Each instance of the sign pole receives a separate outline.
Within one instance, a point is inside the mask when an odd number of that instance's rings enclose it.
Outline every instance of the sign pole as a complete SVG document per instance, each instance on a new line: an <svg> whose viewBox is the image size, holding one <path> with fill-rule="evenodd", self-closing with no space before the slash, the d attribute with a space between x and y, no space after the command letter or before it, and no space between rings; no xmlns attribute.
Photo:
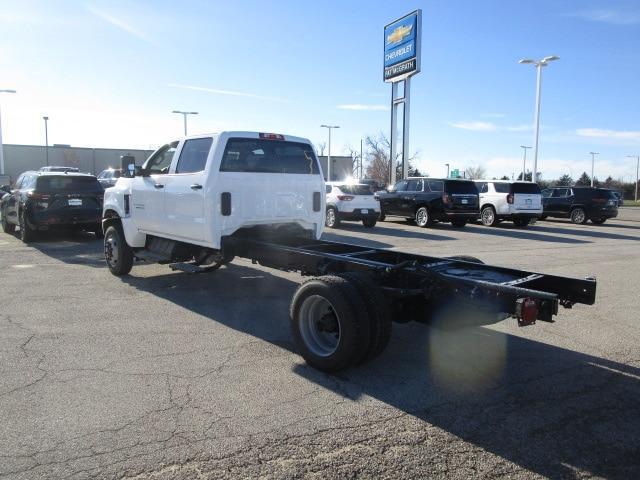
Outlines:
<svg viewBox="0 0 640 480"><path fill-rule="evenodd" d="M403 143L402 166L403 164L402 173L403 179L406 179L409 175L408 171L409 167L409 130L410 120L409 122L410 114L410 77L407 77L404 82L404 97L403 120Z"/></svg>
<svg viewBox="0 0 640 480"><path fill-rule="evenodd" d="M398 88L398 82L392 82L391 109L391 121L390 144L390 157L389 161L390 165L390 185L394 185L396 182L396 169L397 139L397 114L398 102L397 104L396 99Z"/></svg>

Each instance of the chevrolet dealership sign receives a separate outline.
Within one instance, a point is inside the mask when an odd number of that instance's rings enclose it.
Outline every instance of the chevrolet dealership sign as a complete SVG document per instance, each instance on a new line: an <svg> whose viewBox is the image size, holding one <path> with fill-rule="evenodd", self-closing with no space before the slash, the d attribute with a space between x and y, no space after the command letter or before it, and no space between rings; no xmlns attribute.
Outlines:
<svg viewBox="0 0 640 480"><path fill-rule="evenodd" d="M421 10L417 10L385 26L384 31L384 82L390 82L399 81L419 72L420 68Z"/></svg>

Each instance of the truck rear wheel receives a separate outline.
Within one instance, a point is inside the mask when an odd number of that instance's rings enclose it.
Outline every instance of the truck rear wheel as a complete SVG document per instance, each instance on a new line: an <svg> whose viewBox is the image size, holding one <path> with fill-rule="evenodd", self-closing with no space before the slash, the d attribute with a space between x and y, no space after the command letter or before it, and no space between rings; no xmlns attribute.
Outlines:
<svg viewBox="0 0 640 480"><path fill-rule="evenodd" d="M572 223L577 224L584 224L586 223L588 219L586 213L584 209L580 207L577 207L572 210L570 214L570 219Z"/></svg>
<svg viewBox="0 0 640 480"><path fill-rule="evenodd" d="M128 274L132 269L134 257L132 248L127 244L121 225L111 225L106 230L104 238L104 250L106 263L110 271L113 275L120 276Z"/></svg>
<svg viewBox="0 0 640 480"><path fill-rule="evenodd" d="M481 221L483 225L488 226L494 226L499 223L497 217L496 213L493 207L489 205L482 208L481 215Z"/></svg>
<svg viewBox="0 0 640 480"><path fill-rule="evenodd" d="M370 342L370 331L366 305L354 284L348 278L330 275L310 279L299 286L293 297L290 308L290 323L294 340L299 352L308 364L324 372L334 372L347 368L363 359L368 350Z"/></svg>
<svg viewBox="0 0 640 480"><path fill-rule="evenodd" d="M360 294L365 304L366 312L368 317L370 329L370 341L364 356L358 363L364 363L376 357L384 351L390 339L392 330L391 312L390 305L380 288L368 274L359 272L349 272L340 274L340 277L347 279L353 284Z"/></svg>
<svg viewBox="0 0 640 480"><path fill-rule="evenodd" d="M420 207L415 214L415 221L418 226L423 228L431 226L433 223L430 213L426 207Z"/></svg>

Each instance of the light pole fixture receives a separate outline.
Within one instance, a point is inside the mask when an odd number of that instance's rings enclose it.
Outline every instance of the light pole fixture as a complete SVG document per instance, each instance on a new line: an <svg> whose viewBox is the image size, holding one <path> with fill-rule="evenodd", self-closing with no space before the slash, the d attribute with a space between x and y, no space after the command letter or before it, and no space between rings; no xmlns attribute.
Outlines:
<svg viewBox="0 0 640 480"><path fill-rule="evenodd" d="M0 110L0 175L4 175L5 171L4 158L3 150L2 135L1 112ZM0 93L11 93L15 94L17 90L9 89L0 89Z"/></svg>
<svg viewBox="0 0 640 480"><path fill-rule="evenodd" d="M181 111L175 110L171 112L177 114L181 114L183 115L184 129L184 135L187 136L187 116L190 115L196 115L200 112L195 112Z"/></svg>
<svg viewBox="0 0 640 480"><path fill-rule="evenodd" d="M595 155L597 155L600 153L598 152L590 152L590 153L592 157L592 161L591 178L591 187L595 186L594 185L594 171Z"/></svg>
<svg viewBox="0 0 640 480"><path fill-rule="evenodd" d="M45 127L45 151L46 163L47 167L49 165L48 154L48 123L49 117L47 116L43 116L44 123Z"/></svg>
<svg viewBox="0 0 640 480"><path fill-rule="evenodd" d="M325 125L324 124L319 127L323 128L327 128L328 130L328 144L327 167L327 181L331 181L331 130L334 129L340 128L340 126L337 126Z"/></svg>
<svg viewBox="0 0 640 480"><path fill-rule="evenodd" d="M450 169L450 165L451 164L447 163L445 165L447 168L447 173L446 178L449 178Z"/></svg>
<svg viewBox="0 0 640 480"><path fill-rule="evenodd" d="M553 55L545 57L542 60L522 59L518 62L521 64L531 64L535 66L537 71L536 97L536 101L534 122L535 126L534 141L534 161L532 175L532 182L537 182L537 164L538 156L539 134L540 109L541 101L541 92L542 68L547 66L549 62L559 60L560 57Z"/></svg>
<svg viewBox="0 0 640 480"><path fill-rule="evenodd" d="M531 149L533 147L521 145L521 147L524 151L523 159L522 176L521 180L524 181L525 181L526 164L526 161L527 149ZM532 182L533 180L533 175L532 177Z"/></svg>
<svg viewBox="0 0 640 480"><path fill-rule="evenodd" d="M637 204L638 200L638 185L639 181L640 161L640 155L635 156L629 155L628 158L635 158L637 161L636 173L635 192L635 201Z"/></svg>

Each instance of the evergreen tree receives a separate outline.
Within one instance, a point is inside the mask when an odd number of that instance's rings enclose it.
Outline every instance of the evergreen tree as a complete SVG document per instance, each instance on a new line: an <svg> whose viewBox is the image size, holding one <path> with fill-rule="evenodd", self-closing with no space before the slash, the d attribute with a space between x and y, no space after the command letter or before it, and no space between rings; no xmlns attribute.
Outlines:
<svg viewBox="0 0 640 480"><path fill-rule="evenodd" d="M569 186L573 185L574 182L571 176L567 174L563 174L558 180L557 179L556 186Z"/></svg>
<svg viewBox="0 0 640 480"><path fill-rule="evenodd" d="M590 186L591 184L591 179L589 175L585 172L583 172L583 173L575 183L576 185L581 186Z"/></svg>

